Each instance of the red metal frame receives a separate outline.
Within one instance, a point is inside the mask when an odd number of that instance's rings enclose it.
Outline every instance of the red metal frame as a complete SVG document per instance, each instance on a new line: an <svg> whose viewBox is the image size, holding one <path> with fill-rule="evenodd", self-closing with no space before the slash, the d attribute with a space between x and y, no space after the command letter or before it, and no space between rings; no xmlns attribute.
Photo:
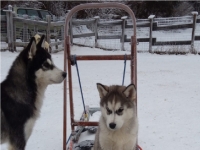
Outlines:
<svg viewBox="0 0 200 150"><path fill-rule="evenodd" d="M68 79L69 93L70 111L71 127L72 131L74 131L74 127L77 126L98 126L98 122L88 122L78 121L74 120L74 112L73 99L72 78L71 63L70 42L70 36L68 35L69 23L73 14L81 10L85 9L106 8L117 8L125 10L129 15L131 18L133 22L133 31L134 35L131 38L131 54L126 56L127 60L131 61L130 65L131 71L130 80L131 78L131 83L135 84L137 90L137 51L136 44L137 46L136 35L136 21L135 16L132 10L127 6L123 4L119 3L114 3L110 2L108 3L91 3L79 5L70 10L70 11L67 16L65 22L64 49L64 71L68 71ZM124 60L124 55L100 55L92 56L86 55L82 56L78 55L76 57L77 61L92 60ZM66 150L66 141L67 129L66 131L67 125L67 121L66 123L67 117L67 80L65 80L64 83L64 104L63 111L64 109L63 122L63 150ZM137 103L137 99L136 97L136 101Z"/></svg>

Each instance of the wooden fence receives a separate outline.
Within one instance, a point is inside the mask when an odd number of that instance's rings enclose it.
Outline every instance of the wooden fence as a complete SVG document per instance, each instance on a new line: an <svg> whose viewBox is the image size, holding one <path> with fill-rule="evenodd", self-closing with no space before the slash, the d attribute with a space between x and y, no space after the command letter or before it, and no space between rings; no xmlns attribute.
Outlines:
<svg viewBox="0 0 200 150"><path fill-rule="evenodd" d="M138 43L139 42L149 42L149 51L151 54L152 50L152 46L167 45L191 45L191 53L196 53L195 49L194 48L194 41L196 40L200 40L200 36L195 36L196 23L200 23L200 18L197 19L198 12L192 12L192 16L179 17L161 18L155 18L155 16L154 15L150 15L147 19L138 19L136 23L138 28L139 27L149 27L149 37L147 38L137 38ZM132 24L128 23L128 20L126 16L121 18L121 20L105 21L101 21L99 17L97 16L92 19L88 20L73 20L70 24L71 43L73 43L73 38L88 37L94 36L95 38L95 47L99 47L97 45L99 39L120 39L121 45L121 50L124 50L124 44L125 42L129 42L131 41L130 37L129 39L125 33L125 29L132 28L133 26ZM153 35L153 31L164 30L176 29L180 29L183 28L192 28L191 39L192 40L182 41L156 41L158 40L151 35ZM121 25L121 34L114 35L99 35L98 33L98 29L104 26L109 26L111 27ZM93 32L89 33L75 34L73 34L73 27L78 25L89 25L94 27Z"/></svg>
<svg viewBox="0 0 200 150"><path fill-rule="evenodd" d="M8 7L10 8L6 11L6 16L1 15L1 26L3 26L1 29L1 41L7 42L8 44L8 49L11 51L16 51L16 47L26 47L28 43L30 38L36 34L40 35L45 34L46 36L46 40L50 45L50 47L56 46L54 52L59 51L65 49L63 48L64 26L64 21L59 21L53 22L51 18L51 16L47 15L46 17L46 21L36 20L36 18L30 18L26 15L21 16L23 17L19 17L13 12L12 11L12 7ZM61 47L60 48L57 46L61 45ZM50 40L52 38L54 41Z"/></svg>
<svg viewBox="0 0 200 150"><path fill-rule="evenodd" d="M46 21L37 20L33 18L29 18L25 15L22 17L18 17L12 12L12 8L8 8L10 9L6 11L6 16L1 16L1 41L5 41L8 43L8 47L10 51L15 51L17 47L25 47L28 42L30 37L35 35L36 33L40 34L45 34L47 42L50 43L51 47L55 46L55 51L59 51L63 49L63 45L59 50L58 46L63 44L64 32L64 21L53 22L50 16L47 16ZM157 18L153 15L149 16L148 19L137 19L137 27L149 27L149 37L143 38L137 38L137 42L149 42L149 47L148 49L151 54L152 51L152 46L167 45L191 45L191 53L196 53L196 50L194 48L194 41L200 40L200 35L195 35L195 31L197 34L196 27L196 23L200 23L200 18L197 12L192 12L192 16L179 17L161 18ZM126 35L125 30L133 27L129 20L126 16L122 17L121 20L105 21L99 20L101 19L97 16L89 20L71 20L70 24L70 28L71 42L73 45L73 38L89 37L94 36L95 47L98 47L98 39L120 39L121 45L121 50L124 50L124 43L132 40ZM153 37L153 32L160 30L180 29L182 28L191 28L192 30L191 36L190 40L180 41L157 41L157 38ZM99 28L104 27L112 27L114 26L121 26L121 34L100 35L98 32ZM73 26L88 25L93 26L93 31L90 33L73 34ZM51 38L55 40L53 42ZM20 38L22 40L16 40Z"/></svg>

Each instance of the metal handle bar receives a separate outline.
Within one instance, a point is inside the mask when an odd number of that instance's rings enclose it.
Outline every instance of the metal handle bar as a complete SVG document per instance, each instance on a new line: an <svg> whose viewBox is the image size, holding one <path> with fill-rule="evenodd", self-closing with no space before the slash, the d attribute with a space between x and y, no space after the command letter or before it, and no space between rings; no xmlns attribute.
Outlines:
<svg viewBox="0 0 200 150"><path fill-rule="evenodd" d="M134 36L136 36L136 21L135 16L132 10L127 6L121 3L115 3L110 2L106 3L91 3L83 4L76 6L71 10L70 11L67 15L65 22L66 26L65 27L65 33L67 37L68 35L68 31L69 27L68 29L69 22L73 14L81 10L86 9L90 9L105 8L119 8L125 10L130 16L133 22L133 26L134 26L133 30L134 32Z"/></svg>

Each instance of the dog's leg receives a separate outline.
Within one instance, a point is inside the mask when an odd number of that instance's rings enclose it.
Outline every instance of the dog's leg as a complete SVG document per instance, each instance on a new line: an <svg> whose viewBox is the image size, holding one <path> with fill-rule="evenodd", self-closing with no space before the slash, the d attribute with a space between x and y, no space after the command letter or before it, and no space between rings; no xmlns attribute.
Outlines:
<svg viewBox="0 0 200 150"><path fill-rule="evenodd" d="M133 138L133 139L124 145L123 150L136 150L136 138Z"/></svg>
<svg viewBox="0 0 200 150"><path fill-rule="evenodd" d="M26 143L23 130L21 129L16 129L10 132L9 143L9 150L24 150L26 145Z"/></svg>
<svg viewBox="0 0 200 150"><path fill-rule="evenodd" d="M25 138L26 142L27 142L32 132L36 119L34 118L32 118L28 120L24 126L24 130Z"/></svg>
<svg viewBox="0 0 200 150"><path fill-rule="evenodd" d="M94 147L93 146L92 150L102 150L102 149L99 143L99 132L100 128L98 128L95 136Z"/></svg>

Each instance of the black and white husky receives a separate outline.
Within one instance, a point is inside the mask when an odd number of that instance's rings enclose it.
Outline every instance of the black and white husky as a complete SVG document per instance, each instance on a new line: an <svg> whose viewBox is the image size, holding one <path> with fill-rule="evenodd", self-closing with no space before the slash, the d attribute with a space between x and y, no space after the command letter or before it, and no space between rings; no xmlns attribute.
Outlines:
<svg viewBox="0 0 200 150"><path fill-rule="evenodd" d="M50 55L44 48L45 40L43 35L37 45L34 36L28 45L19 55L13 63L5 80L1 84L1 143L9 142L9 150L24 150L27 142L31 134L34 124L36 120L39 116L40 109L42 105L44 93L46 89L49 84L61 83L66 77L66 73L56 67L53 62Z"/></svg>
<svg viewBox="0 0 200 150"><path fill-rule="evenodd" d="M124 86L120 86L116 85L110 86L103 85L98 83L97 86L99 92L100 98L101 117L100 118L99 125L95 138L94 146L93 149L96 150L135 150L136 148L138 129L138 124L136 110L136 90L134 85L132 84L126 87Z"/></svg>

